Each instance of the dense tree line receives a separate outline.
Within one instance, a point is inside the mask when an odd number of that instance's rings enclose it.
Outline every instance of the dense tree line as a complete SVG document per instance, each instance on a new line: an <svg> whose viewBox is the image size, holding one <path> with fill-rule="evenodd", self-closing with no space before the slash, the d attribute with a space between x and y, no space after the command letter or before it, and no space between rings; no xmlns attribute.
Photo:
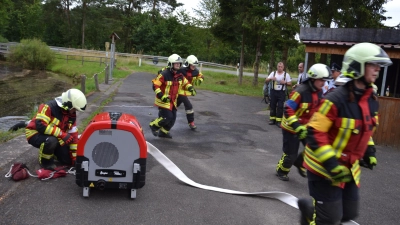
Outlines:
<svg viewBox="0 0 400 225"><path fill-rule="evenodd" d="M274 69L277 61L284 61L290 70L295 71L298 62L304 59L304 47L295 39L301 26L316 27L377 28L385 28L382 22L389 18L382 16L386 12L382 5L391 0L338 0L334 1L318 0L201 0L192 15L182 10L176 0L15 0L0 0L0 41L7 41L19 42L24 39L38 38L49 45L67 47L104 50L104 43L110 41L109 37L112 32L116 32L121 39L117 41L116 47L118 52L138 53L167 56L175 52L184 57L194 53L200 60L235 65L239 62L243 65L255 67L254 85L256 85L259 68L264 72ZM321 55L317 59L326 64L327 56ZM312 60L317 60L314 55L310 55Z"/></svg>

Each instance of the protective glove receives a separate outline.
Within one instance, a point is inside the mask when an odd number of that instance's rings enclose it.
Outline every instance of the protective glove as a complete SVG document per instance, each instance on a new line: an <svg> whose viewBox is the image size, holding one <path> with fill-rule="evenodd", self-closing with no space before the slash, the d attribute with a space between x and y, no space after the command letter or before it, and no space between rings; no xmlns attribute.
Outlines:
<svg viewBox="0 0 400 225"><path fill-rule="evenodd" d="M199 86L201 85L202 81L201 79L197 79L194 81L194 85Z"/></svg>
<svg viewBox="0 0 400 225"><path fill-rule="evenodd" d="M63 140L64 144L65 146L65 144L69 144L72 143L73 139L73 135L72 137L69 133L63 132L62 133L60 136L62 137L59 137Z"/></svg>
<svg viewBox="0 0 400 225"><path fill-rule="evenodd" d="M197 93L193 87L194 86L190 86L188 89L189 92L191 92L192 96L195 96Z"/></svg>
<svg viewBox="0 0 400 225"><path fill-rule="evenodd" d="M161 97L161 101L165 103L169 103L170 102L170 98L166 95L164 95Z"/></svg>
<svg viewBox="0 0 400 225"><path fill-rule="evenodd" d="M373 170L374 166L378 165L377 164L377 160L375 156L375 154L376 150L374 146L370 145L369 145L363 157L360 161L360 166L362 166L370 169Z"/></svg>
<svg viewBox="0 0 400 225"><path fill-rule="evenodd" d="M352 179L352 177L350 169L345 166L341 165L339 165L335 167L330 171L331 177L335 182L350 182Z"/></svg>
<svg viewBox="0 0 400 225"><path fill-rule="evenodd" d="M302 125L298 126L295 130L296 134L297 134L299 139L303 139L306 138L307 134L307 130L306 126Z"/></svg>

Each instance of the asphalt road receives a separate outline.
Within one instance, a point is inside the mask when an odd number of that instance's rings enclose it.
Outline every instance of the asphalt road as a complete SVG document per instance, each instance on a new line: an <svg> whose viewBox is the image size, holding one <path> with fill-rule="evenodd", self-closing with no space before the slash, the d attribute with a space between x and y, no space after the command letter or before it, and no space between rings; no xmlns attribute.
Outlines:
<svg viewBox="0 0 400 225"><path fill-rule="evenodd" d="M146 73L134 73L125 79L120 86L114 85L110 88L103 86L106 95L113 88L119 88L112 101L105 107L105 111L130 113L136 117L143 127L146 140L158 148L168 157L191 179L202 184L246 192L277 191L287 192L297 197L308 197L307 180L299 176L295 170L291 172L289 182L280 181L275 175L275 167L282 154L282 136L279 128L267 124L268 118L265 103L261 102L261 98L237 96L198 90L198 95L190 98L195 110L195 120L198 130L194 132L188 128L182 105L179 109L177 120L171 131L173 139L169 140L154 137L148 127L149 122L157 116L157 109L153 107L154 95L149 84L154 75ZM73 175L62 178L43 181L33 178L18 182L2 178L0 185L0 224L172 224L298 224L299 214L298 210L276 200L260 197L245 197L208 191L187 186L178 180L149 155L147 160L146 185L138 191L136 200L129 200L127 190L93 190L88 198L82 198L82 188L77 186ZM361 184L361 211L357 222L361 224L398 224L398 212L400 199L399 190L400 165L397 161L400 157L400 150L377 146L378 166L372 171L363 168ZM0 173L5 174L8 170L11 162L26 162L31 170L38 169L37 160L37 150L31 147L21 137L8 143L0 145ZM89 97L89 111L96 109L98 99L96 95Z"/></svg>

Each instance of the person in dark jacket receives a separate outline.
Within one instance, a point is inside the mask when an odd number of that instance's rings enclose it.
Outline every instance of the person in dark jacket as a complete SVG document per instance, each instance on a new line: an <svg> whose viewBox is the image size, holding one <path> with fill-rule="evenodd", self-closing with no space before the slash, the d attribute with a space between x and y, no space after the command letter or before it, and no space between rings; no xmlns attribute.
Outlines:
<svg viewBox="0 0 400 225"><path fill-rule="evenodd" d="M55 156L59 162L66 165L73 165L75 161L78 141L78 130L76 124L76 111L83 111L86 109L87 101L85 96L79 89L69 89L60 96L46 103L39 106L37 114L34 116L25 129L25 133L29 144L39 149L39 162L42 168L50 170L54 170L57 167L54 163Z"/></svg>
<svg viewBox="0 0 400 225"><path fill-rule="evenodd" d="M313 199L300 199L298 203L301 214L301 224L336 224L355 219L359 213L359 190L361 177L360 160L363 159L370 169L377 165L374 145L370 141L378 122L378 102L372 85L378 77L381 67L392 65L391 60L384 50L375 44L367 43L359 43L347 50L344 56L342 74L351 80L326 95L308 124L305 155L303 164L307 171L309 193Z"/></svg>
<svg viewBox="0 0 400 225"><path fill-rule="evenodd" d="M156 78L152 80L153 88L156 95L154 104L159 107L159 117L151 121L149 125L153 135L163 138L172 138L171 134L169 133L174 124L176 120L177 103L178 93L181 88L190 92L194 96L196 95L196 91L193 87L183 75L179 70L182 65L182 58L176 54L172 54L168 59L168 67L160 72Z"/></svg>

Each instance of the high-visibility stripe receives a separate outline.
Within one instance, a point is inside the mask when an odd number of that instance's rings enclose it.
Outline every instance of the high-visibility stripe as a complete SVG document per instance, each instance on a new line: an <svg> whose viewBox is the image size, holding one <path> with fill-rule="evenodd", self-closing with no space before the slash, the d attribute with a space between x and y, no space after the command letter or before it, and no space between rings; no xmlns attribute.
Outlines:
<svg viewBox="0 0 400 225"><path fill-rule="evenodd" d="M290 172L290 168L287 168L283 166L283 162L284 160L287 156L287 154L283 153L283 154L277 165L276 169L278 172L278 168L279 169L285 172Z"/></svg>
<svg viewBox="0 0 400 225"><path fill-rule="evenodd" d="M356 162L352 165L351 170L353 177L357 186L359 186L360 182L361 169L360 167L359 162L357 159Z"/></svg>
<svg viewBox="0 0 400 225"><path fill-rule="evenodd" d="M282 120L282 118L280 118L276 117L276 121L279 122L283 121Z"/></svg>
<svg viewBox="0 0 400 225"><path fill-rule="evenodd" d="M34 135L38 133L39 132L35 130L25 129L25 135L27 139L28 139Z"/></svg>
<svg viewBox="0 0 400 225"><path fill-rule="evenodd" d="M162 92L160 88L156 88L158 89L155 89L155 93L157 94L161 92Z"/></svg>
<svg viewBox="0 0 400 225"><path fill-rule="evenodd" d="M368 143L369 147L371 145L375 145L372 137L370 137Z"/></svg>
<svg viewBox="0 0 400 225"><path fill-rule="evenodd" d="M288 118L286 120L284 116L284 118L285 122L289 125L290 125L295 122L298 121L298 117L295 115L291 116Z"/></svg>
<svg viewBox="0 0 400 225"><path fill-rule="evenodd" d="M340 158L342 152L347 145L348 142L351 136L352 132L355 127L355 121L354 119L342 118L341 125L342 126L338 129L338 133L332 145L335 150L336 148L336 157L339 158Z"/></svg>
<svg viewBox="0 0 400 225"><path fill-rule="evenodd" d="M331 145L325 145L315 150L313 155L319 160L317 161L324 162L330 158L335 156L335 154L334 150L333 150Z"/></svg>
<svg viewBox="0 0 400 225"><path fill-rule="evenodd" d="M307 165L313 170L322 175L329 178L330 176L328 172L322 165L320 161L314 156L312 150L307 147L306 147L305 151L304 160Z"/></svg>
<svg viewBox="0 0 400 225"><path fill-rule="evenodd" d="M75 150L76 152L77 148L77 144L70 144L69 147L70 151L74 151Z"/></svg>
<svg viewBox="0 0 400 225"><path fill-rule="evenodd" d="M270 115L270 120L275 120L276 118L277 117L271 116Z"/></svg>
<svg viewBox="0 0 400 225"><path fill-rule="evenodd" d="M36 115L36 120L40 120L46 123L47 124L51 123L50 122L50 116L49 118L46 114L42 114L40 113Z"/></svg>
<svg viewBox="0 0 400 225"><path fill-rule="evenodd" d="M318 112L319 112L324 115L326 115L330 110L333 104L333 103L326 99L325 99L319 108Z"/></svg>

